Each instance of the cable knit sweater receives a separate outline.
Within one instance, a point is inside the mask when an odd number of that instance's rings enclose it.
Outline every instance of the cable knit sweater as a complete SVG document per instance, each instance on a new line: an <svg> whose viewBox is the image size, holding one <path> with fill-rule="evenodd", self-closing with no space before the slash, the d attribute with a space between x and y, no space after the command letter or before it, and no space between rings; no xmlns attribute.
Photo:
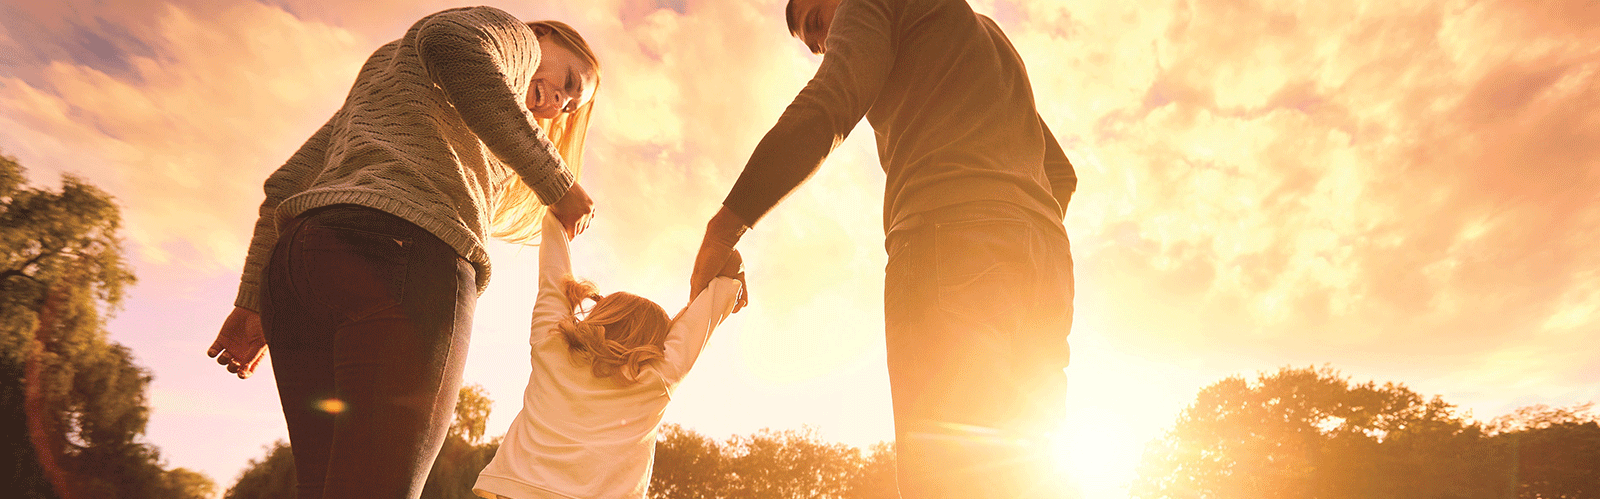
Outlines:
<svg viewBox="0 0 1600 499"><path fill-rule="evenodd" d="M500 194L498 185L517 174L547 206L563 196L574 180L555 148L523 105L541 56L535 34L522 21L492 6L449 9L426 17L411 26L404 37L378 48L363 66L341 109L264 183L266 197L260 209L235 305L259 312L259 284L281 224L310 209L337 204L355 204L388 212L414 223L440 238L476 267L479 292L487 286L490 272L486 244L491 211Z"/></svg>

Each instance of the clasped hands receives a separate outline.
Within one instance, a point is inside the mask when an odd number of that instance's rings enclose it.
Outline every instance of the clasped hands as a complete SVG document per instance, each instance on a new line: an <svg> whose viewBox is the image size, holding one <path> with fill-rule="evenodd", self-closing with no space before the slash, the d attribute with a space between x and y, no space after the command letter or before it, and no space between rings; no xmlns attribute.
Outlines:
<svg viewBox="0 0 1600 499"><path fill-rule="evenodd" d="M734 247L749 227L741 218L724 207L709 222L700 248L697 254L690 282L690 297L691 301L709 286L710 281L717 276L725 276L737 279L741 284L739 297L735 305L734 313L748 305L748 286L744 275L742 257Z"/></svg>

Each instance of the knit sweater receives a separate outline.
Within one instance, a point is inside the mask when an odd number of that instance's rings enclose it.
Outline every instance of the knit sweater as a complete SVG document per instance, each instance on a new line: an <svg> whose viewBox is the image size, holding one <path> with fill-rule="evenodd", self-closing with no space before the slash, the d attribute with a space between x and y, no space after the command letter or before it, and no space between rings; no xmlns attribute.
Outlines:
<svg viewBox="0 0 1600 499"><path fill-rule="evenodd" d="M268 177L235 305L259 312L259 290L263 271L283 223L311 209L338 204L362 205L396 215L434 234L476 267L479 293L488 285L490 266L486 247L491 211L504 182L517 174L547 206L561 198L575 181L556 149L524 106L531 79L541 59L534 31L510 14L490 6L446 10L427 16L410 27L404 36L377 49L364 64L342 107L283 165Z"/></svg>
<svg viewBox="0 0 1600 499"><path fill-rule="evenodd" d="M816 73L757 146L723 205L752 225L819 168L822 161L865 116L875 131L879 157L887 177L882 219L886 231L916 213L970 201L999 200L1020 205L1048 219L1060 221L1078 181L1073 168L1038 113L1024 63L1004 33L991 19L975 13L964 0L841 0L825 42L826 53Z"/></svg>
<svg viewBox="0 0 1600 499"><path fill-rule="evenodd" d="M574 362L566 339L554 329L558 323L573 318L573 308L564 291L564 279L572 273L567 239L555 217L546 215L541 236L539 289L533 312L530 341L532 364L521 410L510 425L495 456L481 472L473 490L481 497L504 496L519 499L643 499L649 482L658 428L672 393L696 361L713 330L731 313L741 285L733 278L718 277L674 319L663 347L664 359L644 365L637 382L627 383L614 377L594 378L589 362Z"/></svg>

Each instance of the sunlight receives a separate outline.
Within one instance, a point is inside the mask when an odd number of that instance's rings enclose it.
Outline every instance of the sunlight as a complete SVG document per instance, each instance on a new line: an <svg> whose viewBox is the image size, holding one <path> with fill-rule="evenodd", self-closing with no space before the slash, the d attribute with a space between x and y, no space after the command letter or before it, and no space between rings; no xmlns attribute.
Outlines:
<svg viewBox="0 0 1600 499"><path fill-rule="evenodd" d="M1053 453L1057 470L1080 488L1084 499L1126 497L1125 487L1132 478L1145 441L1127 424L1126 419L1107 409L1085 409L1072 412L1053 437Z"/></svg>

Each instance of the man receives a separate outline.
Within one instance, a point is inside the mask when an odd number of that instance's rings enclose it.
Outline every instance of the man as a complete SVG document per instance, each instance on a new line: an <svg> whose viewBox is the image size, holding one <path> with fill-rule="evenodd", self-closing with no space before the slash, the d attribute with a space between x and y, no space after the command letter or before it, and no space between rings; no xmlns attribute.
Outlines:
<svg viewBox="0 0 1600 499"><path fill-rule="evenodd" d="M1032 90L1020 57L993 20L975 13L964 0L791 0L786 11L790 32L824 57L816 74L757 146L720 210L708 224L691 281L691 297L706 286L744 232L810 175L864 115L875 130L880 159L887 177L883 216L888 254L885 287L886 341L894 410L900 493L906 499L1041 497L1049 474L1043 436L1062 420L1073 292L1071 250L1061 221L1077 182L1074 170L1036 110Z"/></svg>

